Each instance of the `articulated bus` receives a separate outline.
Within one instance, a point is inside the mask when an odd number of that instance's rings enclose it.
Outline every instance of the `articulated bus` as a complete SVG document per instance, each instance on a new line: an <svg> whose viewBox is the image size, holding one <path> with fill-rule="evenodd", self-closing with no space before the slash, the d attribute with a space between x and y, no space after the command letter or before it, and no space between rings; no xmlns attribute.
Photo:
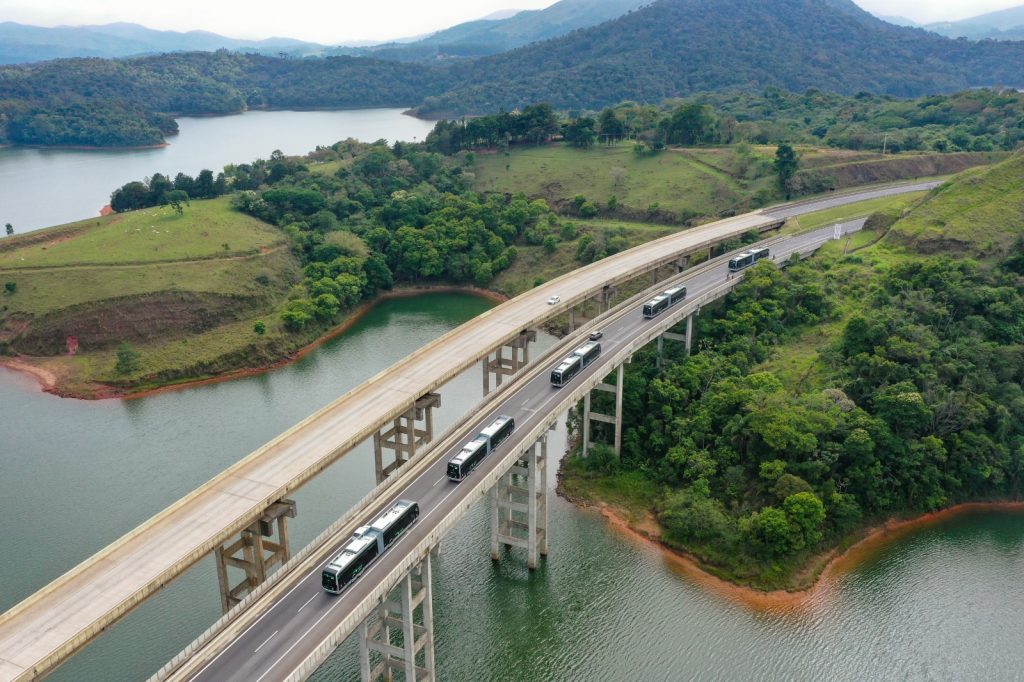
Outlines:
<svg viewBox="0 0 1024 682"><path fill-rule="evenodd" d="M762 258L768 257L770 253L768 248L759 248L739 254L735 257L730 259L728 266L730 272L736 272L752 265Z"/></svg>
<svg viewBox="0 0 1024 682"><path fill-rule="evenodd" d="M601 344L596 342L588 342L574 351L560 362L552 371L550 383L557 388L561 388L570 382L576 375L600 356L601 352Z"/></svg>
<svg viewBox="0 0 1024 682"><path fill-rule="evenodd" d="M447 475L450 480L458 482L463 480L472 470L476 468L485 456L491 452L512 433L515 427L514 419L509 416L499 416L488 426L479 433L474 440L463 447L462 451L450 460L447 467Z"/></svg>
<svg viewBox="0 0 1024 682"><path fill-rule="evenodd" d="M648 319L654 318L686 298L687 291L685 286L680 286L666 290L643 305L643 316Z"/></svg>
<svg viewBox="0 0 1024 682"><path fill-rule="evenodd" d="M352 582L381 554L394 544L419 516L419 507L417 503L409 500L399 500L390 508L370 525L358 528L353 537L342 550L322 571L322 586L328 593L339 594Z"/></svg>

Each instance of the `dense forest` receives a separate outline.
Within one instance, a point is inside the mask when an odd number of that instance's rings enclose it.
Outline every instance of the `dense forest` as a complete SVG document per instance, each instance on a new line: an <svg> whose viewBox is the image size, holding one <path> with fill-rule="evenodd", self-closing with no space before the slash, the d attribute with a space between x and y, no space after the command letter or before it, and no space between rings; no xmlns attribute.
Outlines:
<svg viewBox="0 0 1024 682"><path fill-rule="evenodd" d="M447 93L428 99L419 110L426 115L447 116L515 108L530 102L549 101L558 109L581 109L608 106L628 99L649 103L702 91L733 89L759 91L771 85L794 91L816 88L848 94L865 91L904 97L950 92L973 86L1024 86L1024 43L955 41L921 30L894 26L877 19L847 0L720 0L711 4L698 0L661 0L612 22L507 53L453 66L460 85Z"/></svg>
<svg viewBox="0 0 1024 682"><path fill-rule="evenodd" d="M681 100L671 100L657 106L628 102L596 112L585 112L567 120L552 122L553 110L549 105L527 106L524 110L437 123L427 141L431 148L445 153L484 146L539 143L558 131L569 145L584 147L630 138L652 150L670 145L773 144L803 144L869 151L1014 151L1024 140L1024 95L1018 91L983 89L906 100L865 93L847 96L811 89L799 95L772 87L759 94L738 92L704 93Z"/></svg>
<svg viewBox="0 0 1024 682"><path fill-rule="evenodd" d="M0 68L0 143L55 145L126 146L159 144L177 129L170 115L235 114L250 108L346 108L411 105L447 86L450 77L436 67L345 57L318 59L287 59L220 51L211 53L181 53L121 60L74 59Z"/></svg>
<svg viewBox="0 0 1024 682"><path fill-rule="evenodd" d="M699 316L700 351L659 368L650 350L628 366L622 460L603 446L575 465L628 481L638 475L659 493L652 502L669 543L692 552L729 576L770 588L780 587L811 555L833 545L865 521L897 514L929 511L962 501L1020 497L1024 462L1024 281L1014 260L997 269L939 258L902 262L875 280L851 277L849 269L837 263L806 262L778 271L774 264L760 264L722 306ZM788 381L758 367L780 347L792 342L809 328L844 318L840 337L821 354L820 385ZM844 308L859 297L864 305L846 318Z"/></svg>
<svg viewBox="0 0 1024 682"><path fill-rule="evenodd" d="M517 109L536 102L549 102L558 110L595 109L628 100L649 103L710 91L763 92L767 86L802 92L810 88L852 95L861 91L904 97L955 91L977 86L1024 86L1024 42L955 41L919 30L892 26L872 17L847 0L781 0L768 4L752 0L724 0L708 5L698 0L662 0L608 23L496 56L438 64L431 61L404 63L346 56L298 59L226 52L170 54L119 60L73 59L0 68L0 143L66 145L123 146L157 144L174 129L169 114L233 114L249 108L348 108L378 106L419 106L422 115L439 117Z"/></svg>
<svg viewBox="0 0 1024 682"><path fill-rule="evenodd" d="M307 157L287 157L276 151L269 159L229 166L220 174L205 169L197 176L155 174L144 181L133 181L114 191L111 204L118 212L166 203L186 211L189 198L208 198L234 192L233 205L239 210L281 227L304 268L305 279L292 290L281 318L288 331L314 334L335 323L339 314L397 283L440 282L484 286L517 258L516 244L542 245L576 238L575 230L567 230L543 200L529 201L523 194L480 196L470 191L467 168L473 165L473 153L448 156L426 150L425 144L367 144L350 140L319 149ZM593 248L588 257L598 257Z"/></svg>

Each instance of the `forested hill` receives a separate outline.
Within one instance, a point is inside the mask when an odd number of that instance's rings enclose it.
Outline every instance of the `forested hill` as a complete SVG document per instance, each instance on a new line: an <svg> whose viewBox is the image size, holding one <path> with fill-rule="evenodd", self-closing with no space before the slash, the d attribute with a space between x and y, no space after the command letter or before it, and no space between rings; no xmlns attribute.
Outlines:
<svg viewBox="0 0 1024 682"><path fill-rule="evenodd" d="M1024 86L1024 43L954 41L922 30L891 25L867 14L849 0L745 0L663 0L613 21L511 52L455 66L462 86L426 102L420 111L430 115L478 113L546 100L561 108L593 108L629 99L651 102L701 91L728 89L760 89L770 84L799 92L811 87L847 93L866 91L902 96L913 96L986 85Z"/></svg>
<svg viewBox="0 0 1024 682"><path fill-rule="evenodd" d="M519 12L510 17L497 20L478 20L457 25L410 43L372 48L364 53L386 59L415 60L447 56L478 56L495 54L536 42L565 35L576 29L590 27L621 16L645 4L649 4L651 0L561 0L547 8Z"/></svg>
<svg viewBox="0 0 1024 682"><path fill-rule="evenodd" d="M286 59L219 51L170 54L122 60L73 59L14 66L0 67L0 143L51 145L132 146L158 144L177 127L167 114L232 114L251 108L351 108L381 106L409 106L451 86L451 76L439 67L348 57L317 59Z"/></svg>

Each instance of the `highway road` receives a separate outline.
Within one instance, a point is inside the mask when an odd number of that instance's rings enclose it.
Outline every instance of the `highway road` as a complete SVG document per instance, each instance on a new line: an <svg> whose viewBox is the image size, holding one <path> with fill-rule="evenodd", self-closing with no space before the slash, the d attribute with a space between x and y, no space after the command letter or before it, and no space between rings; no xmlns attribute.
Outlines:
<svg viewBox="0 0 1024 682"><path fill-rule="evenodd" d="M871 190L741 215L694 228L652 241L562 276L497 307L457 328L351 391L204 484L0 616L0 682L29 678L52 669L143 601L258 518L270 505L290 494L406 409L419 397L434 390L527 327L533 327L600 293L605 285L622 282L651 271L656 264L671 262L680 254L699 252L749 230L766 229L786 217L878 196L928 189L936 183L920 183ZM555 307L543 305L548 296L558 293L563 300Z"/></svg>
<svg viewBox="0 0 1024 682"><path fill-rule="evenodd" d="M483 412L467 429L465 436L453 447L437 455L432 465L401 489L393 492L381 506L388 506L398 499L416 500L420 506L420 519L404 536L340 595L327 594L320 585L320 573L326 562L309 571L271 608L192 679L212 682L230 680L253 682L283 679L303 661L336 627L346 613L356 607L445 516L474 501L465 499L471 490L466 481L460 484L449 482L445 472L447 462L467 442L498 415L510 415L516 419L516 431L468 477L467 481L483 476L499 464L502 452L507 452L535 427L554 418L550 411L560 402L562 390L551 386L548 372L542 372L501 399L500 403ZM651 322L642 317L641 304L603 328L602 358L606 358L640 333ZM687 285L689 300L725 282L729 271L724 263L693 275L684 275L664 282L664 289L678 282ZM804 252L812 245L833 234L833 226L795 237L773 246L772 258L782 263L794 251ZM614 369L599 360L579 374L570 385L598 372L605 374ZM860 230L864 219L843 224L843 233ZM582 342L578 340L564 342L566 355ZM334 543L332 556L349 540L345 536ZM375 511L362 522L368 525L379 513ZM557 548L558 538L551 538L552 547Z"/></svg>

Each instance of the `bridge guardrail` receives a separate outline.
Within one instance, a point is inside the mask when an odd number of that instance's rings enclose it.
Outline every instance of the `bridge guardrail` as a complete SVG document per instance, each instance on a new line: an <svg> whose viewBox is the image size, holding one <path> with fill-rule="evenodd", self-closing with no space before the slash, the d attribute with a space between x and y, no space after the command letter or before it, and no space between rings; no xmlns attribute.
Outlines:
<svg viewBox="0 0 1024 682"><path fill-rule="evenodd" d="M305 562L315 563L327 559L317 555L318 550L322 553L331 538L339 534L351 533L360 525L355 519L362 519L375 507L371 503L379 499L378 507L383 508L389 490L414 478L426 466L432 465L435 451L445 452L452 444L452 438L461 432L465 425L520 381L533 378L538 371L546 371L552 359L566 352L564 341L573 338L580 339L593 328L603 325L629 312L631 308L679 280L695 277L728 262L729 258L754 246L770 246L794 238L795 234L772 238L740 247L685 271L669 277L621 302L610 310L586 322L565 338L562 343L556 344L537 357L522 371L490 393L449 427L423 451L418 453L392 476L377 486L310 542L236 605L163 666L150 678L150 682L162 682L176 675L182 665L226 628L232 625L253 603L262 598L284 578ZM249 621L258 614L250 614Z"/></svg>

